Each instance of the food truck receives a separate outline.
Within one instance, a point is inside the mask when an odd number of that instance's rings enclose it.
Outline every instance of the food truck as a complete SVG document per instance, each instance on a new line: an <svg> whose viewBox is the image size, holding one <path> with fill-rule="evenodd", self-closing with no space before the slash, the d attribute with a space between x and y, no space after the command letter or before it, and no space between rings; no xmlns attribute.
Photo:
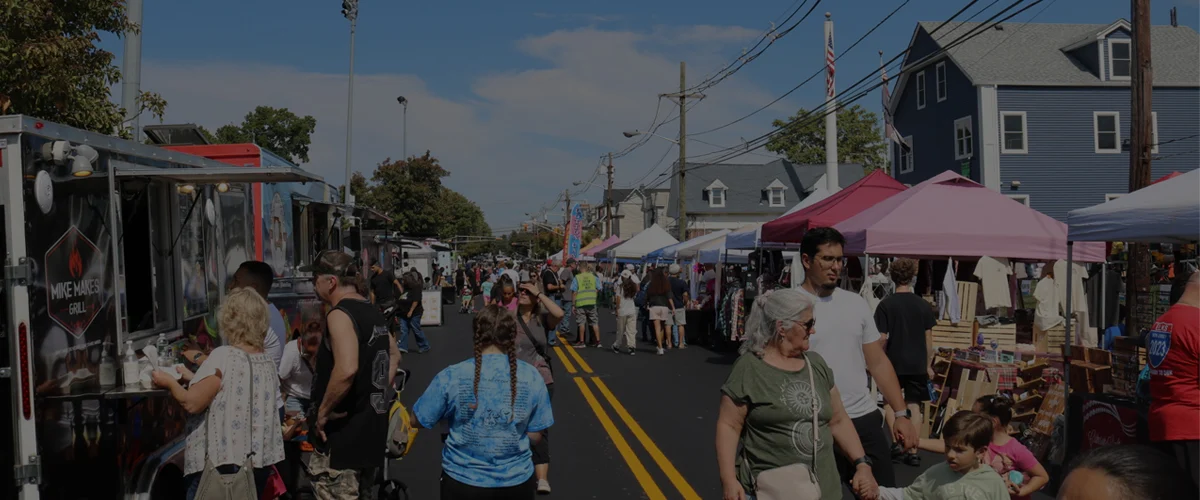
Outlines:
<svg viewBox="0 0 1200 500"><path fill-rule="evenodd" d="M218 336L212 319L235 267L251 255L291 270L295 240L288 210L305 199L326 200L330 191L320 178L282 161L235 165L183 152L85 131L26 116L0 116L0 252L4 257L4 285L0 290L0 387L5 431L0 434L0 498L183 498L182 467L187 416L163 391L125 382L119 368L127 340L137 351L163 337L175 351L185 342L212 345Z"/></svg>

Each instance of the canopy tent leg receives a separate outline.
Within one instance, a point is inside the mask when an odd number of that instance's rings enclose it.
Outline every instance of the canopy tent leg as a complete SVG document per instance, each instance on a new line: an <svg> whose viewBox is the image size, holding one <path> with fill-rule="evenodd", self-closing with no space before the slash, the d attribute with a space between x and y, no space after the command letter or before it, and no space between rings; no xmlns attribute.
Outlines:
<svg viewBox="0 0 1200 500"><path fill-rule="evenodd" d="M1070 386L1072 345L1079 340L1075 338L1072 328L1073 305L1072 300L1073 257L1074 241L1067 241L1066 291L1065 332L1064 339L1065 343L1062 347L1064 359L1064 404L1063 408L1064 428L1062 446L1066 446L1069 441L1070 431Z"/></svg>

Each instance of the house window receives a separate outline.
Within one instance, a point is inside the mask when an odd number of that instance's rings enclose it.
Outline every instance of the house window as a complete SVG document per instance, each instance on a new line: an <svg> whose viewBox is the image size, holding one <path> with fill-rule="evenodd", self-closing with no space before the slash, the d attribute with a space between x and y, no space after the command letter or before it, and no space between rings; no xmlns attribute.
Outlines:
<svg viewBox="0 0 1200 500"><path fill-rule="evenodd" d="M1114 39L1109 41L1109 65L1111 73L1110 79L1115 80L1127 80L1131 78L1131 69L1132 65L1131 54L1131 41L1126 39Z"/></svg>
<svg viewBox="0 0 1200 500"><path fill-rule="evenodd" d="M917 73L916 77L917 95L917 109L924 109L926 103L925 74L924 71Z"/></svg>
<svg viewBox="0 0 1200 500"><path fill-rule="evenodd" d="M710 194L709 199L710 207L725 207L725 188L710 188Z"/></svg>
<svg viewBox="0 0 1200 500"><path fill-rule="evenodd" d="M1023 154L1028 153L1027 142L1026 112L1001 112L1002 153L1017 154Z"/></svg>
<svg viewBox="0 0 1200 500"><path fill-rule="evenodd" d="M1030 206L1030 202L1029 195L1025 194L1014 194L1010 195L1006 195L1010 198L1028 207Z"/></svg>
<svg viewBox="0 0 1200 500"><path fill-rule="evenodd" d="M908 136L903 138L904 142L908 145L900 144L897 146L899 150L898 161L898 172L902 174L912 172L914 168L913 157L913 136Z"/></svg>
<svg viewBox="0 0 1200 500"><path fill-rule="evenodd" d="M1119 112L1094 112L1094 141L1096 153L1121 153L1120 149Z"/></svg>
<svg viewBox="0 0 1200 500"><path fill-rule="evenodd" d="M935 73L937 102L943 102L947 97L948 90L947 87L947 80L946 65L944 61L938 63L935 68Z"/></svg>
<svg viewBox="0 0 1200 500"><path fill-rule="evenodd" d="M1159 151L1159 139L1158 130L1157 113L1152 111L1152 120L1151 143L1151 153L1157 154Z"/></svg>
<svg viewBox="0 0 1200 500"><path fill-rule="evenodd" d="M784 188L771 188L769 191L769 202L771 207L780 207L784 206L785 201L784 192Z"/></svg>
<svg viewBox="0 0 1200 500"><path fill-rule="evenodd" d="M972 118L969 116L955 120L954 124L955 144L955 158L959 160L971 158L973 153L972 128Z"/></svg>

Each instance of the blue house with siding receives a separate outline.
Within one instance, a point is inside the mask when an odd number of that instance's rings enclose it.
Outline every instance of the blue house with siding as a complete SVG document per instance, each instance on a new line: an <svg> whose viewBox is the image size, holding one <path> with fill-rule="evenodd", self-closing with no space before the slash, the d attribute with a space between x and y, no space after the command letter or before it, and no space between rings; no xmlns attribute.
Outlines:
<svg viewBox="0 0 1200 500"><path fill-rule="evenodd" d="M1122 144L1130 135L1132 49L1130 24L1122 19L1108 25L1014 23L982 28L979 23L956 23L922 22L917 25L889 105L895 128L908 145L892 144L892 173L901 183L916 184L951 169L1062 221L1070 210L1098 204L1127 192L1130 158ZM1192 28L1171 25L1152 27L1153 107L1153 178L1200 167L1200 37ZM984 31L947 51L942 49L976 28Z"/></svg>

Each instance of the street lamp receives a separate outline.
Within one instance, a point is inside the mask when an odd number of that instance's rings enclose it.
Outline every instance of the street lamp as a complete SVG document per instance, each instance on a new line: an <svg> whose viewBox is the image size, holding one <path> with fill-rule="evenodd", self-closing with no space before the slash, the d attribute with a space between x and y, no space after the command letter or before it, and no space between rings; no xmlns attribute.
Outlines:
<svg viewBox="0 0 1200 500"><path fill-rule="evenodd" d="M356 22L358 13L358 0L342 0L342 15L350 21L350 46L348 99L347 112L345 164L345 192L342 200L348 204L353 204L353 197L350 191L352 172L351 168L352 156L353 105L354 87L354 58Z"/></svg>
<svg viewBox="0 0 1200 500"><path fill-rule="evenodd" d="M680 144L678 140L667 137L653 133L649 132L643 132L636 130L630 131L624 131L622 134L627 138L631 138L642 135L648 135L662 139L677 145Z"/></svg>
<svg viewBox="0 0 1200 500"><path fill-rule="evenodd" d="M403 109L402 113L403 117L402 128L403 126L403 152L406 163L408 159L407 150L407 122L406 120L408 100L404 96L400 96L396 99Z"/></svg>

